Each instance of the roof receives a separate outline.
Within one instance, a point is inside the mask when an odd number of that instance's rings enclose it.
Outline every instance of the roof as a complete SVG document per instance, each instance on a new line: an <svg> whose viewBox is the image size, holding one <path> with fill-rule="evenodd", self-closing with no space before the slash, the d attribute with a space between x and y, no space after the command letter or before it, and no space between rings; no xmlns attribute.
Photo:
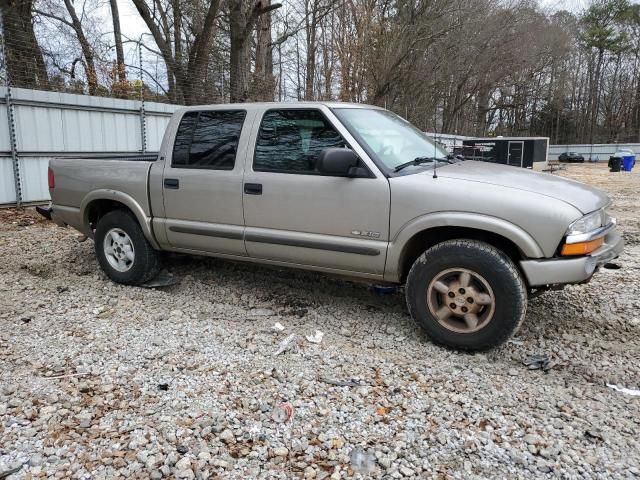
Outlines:
<svg viewBox="0 0 640 480"><path fill-rule="evenodd" d="M467 141L493 141L526 140L549 140L549 137L512 137L500 136L498 137L471 137L464 140Z"/></svg>
<svg viewBox="0 0 640 480"><path fill-rule="evenodd" d="M330 108L359 108L382 109L382 107L371 105L358 103L340 102L331 101L327 102L305 101L297 101L295 102L255 102L237 103L221 104L199 105L191 106L180 108L186 110L219 109L243 109L250 110L254 109L275 108L317 108L323 106Z"/></svg>

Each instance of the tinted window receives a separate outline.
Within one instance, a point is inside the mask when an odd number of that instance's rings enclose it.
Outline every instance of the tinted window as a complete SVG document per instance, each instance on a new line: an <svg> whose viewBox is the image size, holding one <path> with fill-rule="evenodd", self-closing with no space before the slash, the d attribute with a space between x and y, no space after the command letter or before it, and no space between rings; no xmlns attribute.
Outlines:
<svg viewBox="0 0 640 480"><path fill-rule="evenodd" d="M172 161L172 167L187 168L233 169L240 135L246 112L242 111L207 111L203 112L186 112L180 124L176 137Z"/></svg>
<svg viewBox="0 0 640 480"><path fill-rule="evenodd" d="M264 114L258 135L254 161L254 171L273 171L287 173L304 173L309 174L318 173L315 166L319 153L326 148L343 148L348 146L338 133L318 110L272 110Z"/></svg>

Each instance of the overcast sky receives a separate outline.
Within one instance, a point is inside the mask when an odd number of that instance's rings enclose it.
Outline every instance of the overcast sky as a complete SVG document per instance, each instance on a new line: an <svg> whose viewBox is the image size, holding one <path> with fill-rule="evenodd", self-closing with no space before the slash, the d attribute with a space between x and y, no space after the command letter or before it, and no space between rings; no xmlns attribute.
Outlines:
<svg viewBox="0 0 640 480"><path fill-rule="evenodd" d="M130 38L137 38L143 33L147 33L148 31L136 10L131 0L118 0L120 14L123 34ZM543 9L551 12L564 9L575 12L579 12L587 8L591 0L537 0ZM640 0L632 0L632 3L639 3ZM108 8L108 3L105 8Z"/></svg>

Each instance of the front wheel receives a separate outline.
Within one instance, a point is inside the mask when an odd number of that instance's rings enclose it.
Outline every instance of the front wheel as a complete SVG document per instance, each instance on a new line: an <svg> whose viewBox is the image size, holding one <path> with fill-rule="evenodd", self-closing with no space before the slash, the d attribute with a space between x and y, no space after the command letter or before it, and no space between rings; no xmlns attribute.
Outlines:
<svg viewBox="0 0 640 480"><path fill-rule="evenodd" d="M481 241L461 239L445 241L430 248L419 257L412 267L407 278L406 297L409 310L414 319L434 342L447 346L467 350L486 350L502 344L519 328L525 317L527 301L526 288L522 277L511 259L498 249Z"/></svg>
<svg viewBox="0 0 640 480"><path fill-rule="evenodd" d="M135 217L127 211L121 210L114 210L104 215L98 222L95 232L95 251L100 265L104 272L114 281L121 284L134 285L142 284L156 276L160 269L159 254L150 244L145 237Z"/></svg>

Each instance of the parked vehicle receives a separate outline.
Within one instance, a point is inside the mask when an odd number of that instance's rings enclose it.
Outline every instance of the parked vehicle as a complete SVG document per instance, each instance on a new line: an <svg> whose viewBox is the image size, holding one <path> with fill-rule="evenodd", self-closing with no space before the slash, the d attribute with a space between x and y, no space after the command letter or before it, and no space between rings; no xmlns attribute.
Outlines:
<svg viewBox="0 0 640 480"><path fill-rule="evenodd" d="M211 256L345 275L377 283L404 284L410 314L435 342L467 350L486 349L501 344L516 331L526 316L527 293L589 280L598 267L621 254L623 242L606 210L610 200L600 190L556 176L481 162L452 159L415 127L389 111L373 106L333 103L219 105L181 109L173 115L157 158L55 159L50 162L49 183L52 205L40 211L61 226L69 225L93 238L99 265L113 281L134 286L151 280L160 270L161 250Z"/></svg>
<svg viewBox="0 0 640 480"><path fill-rule="evenodd" d="M585 160L583 156L576 152L565 152L559 155L559 161L561 162L574 163L583 163Z"/></svg>

